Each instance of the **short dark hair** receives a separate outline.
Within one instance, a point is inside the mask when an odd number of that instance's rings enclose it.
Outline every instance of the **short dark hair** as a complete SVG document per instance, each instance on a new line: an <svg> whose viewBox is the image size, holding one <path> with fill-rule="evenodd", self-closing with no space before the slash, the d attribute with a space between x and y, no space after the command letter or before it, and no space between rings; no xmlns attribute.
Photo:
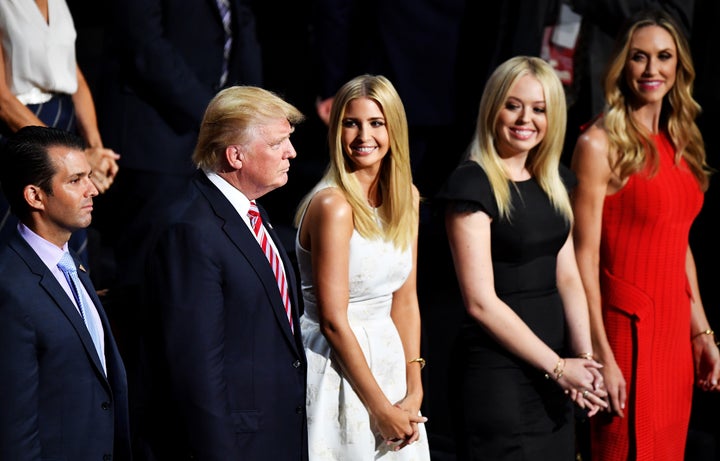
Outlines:
<svg viewBox="0 0 720 461"><path fill-rule="evenodd" d="M24 199L24 188L28 185L36 185L49 194L52 194L51 182L56 170L48 154L49 148L55 146L63 146L83 151L85 147L84 141L78 136L70 132L55 128L36 126L26 126L9 136L3 146L0 156L0 185L13 213L20 218L26 217L29 210L28 205Z"/></svg>

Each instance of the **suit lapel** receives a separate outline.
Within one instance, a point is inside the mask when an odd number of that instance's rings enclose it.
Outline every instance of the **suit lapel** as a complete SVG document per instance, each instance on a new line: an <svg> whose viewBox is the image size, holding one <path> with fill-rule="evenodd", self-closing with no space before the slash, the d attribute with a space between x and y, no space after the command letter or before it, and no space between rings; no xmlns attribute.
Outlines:
<svg viewBox="0 0 720 461"><path fill-rule="evenodd" d="M271 304L273 312L287 340L291 343L293 348L297 350L298 346L289 325L282 300L273 271L266 257L252 232L227 199L207 177L203 172L198 172L194 179L198 188L208 201L215 214L224 221L223 230L229 239L245 257L256 273L264 288ZM261 205L259 209L267 230L277 247L285 268L288 285L291 295L294 323L298 332L296 285L291 263L276 233L268 224L267 215Z"/></svg>
<svg viewBox="0 0 720 461"><path fill-rule="evenodd" d="M110 334L111 330L111 325L100 299L87 272L79 270L78 273L80 279L95 306L101 322L103 330L105 357L107 373L109 374L111 369L111 365L121 361L117 347L112 334ZM96 365L102 369L101 363L96 361ZM90 338L93 349L92 338ZM88 332L88 337L90 336Z"/></svg>
<svg viewBox="0 0 720 461"><path fill-rule="evenodd" d="M39 284L48 294L68 320L78 335L87 353L100 375L105 375L91 336L74 304L52 273L34 251L20 235L16 233L11 241L10 245L26 263L32 272L40 278ZM87 290L93 297L94 302L99 303L93 289L88 289L88 285L92 288L86 273L84 279L80 277ZM104 328L108 328L105 321Z"/></svg>

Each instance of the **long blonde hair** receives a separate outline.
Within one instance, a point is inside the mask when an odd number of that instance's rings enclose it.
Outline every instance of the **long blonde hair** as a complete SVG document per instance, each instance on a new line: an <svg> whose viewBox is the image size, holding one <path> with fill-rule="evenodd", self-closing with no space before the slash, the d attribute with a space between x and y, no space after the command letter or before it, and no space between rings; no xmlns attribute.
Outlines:
<svg viewBox="0 0 720 461"><path fill-rule="evenodd" d="M402 101L391 82L385 76L364 74L354 78L342 86L334 97L330 118L328 136L330 159L329 165L320 181L301 201L295 217L295 225L299 226L303 215L312 198L319 188L329 184L338 187L344 194L353 211L354 225L359 234L366 238L380 238L393 242L396 247L405 249L412 243L418 216L413 204L412 179L410 160L407 119ZM359 183L353 174L353 165L343 148L341 135L343 118L348 104L356 98L367 98L376 102L384 114L390 142L389 151L382 161L378 186L382 199L382 205L379 210L383 225L378 224Z"/></svg>
<svg viewBox="0 0 720 461"><path fill-rule="evenodd" d="M658 164L658 153L654 144L650 139L650 134L630 116L630 106L634 96L626 80L625 73L626 64L630 50L630 42L635 32L644 27L653 26L661 27L673 37L677 50L678 64L675 83L663 100L661 117L661 122L665 127L676 150L675 163L684 157L703 192L708 189L710 170L706 162L706 154L703 139L695 121L701 110L699 105L692 96L695 73L688 42L672 18L662 10L650 10L642 12L631 21L620 36L604 77L604 87L606 102L603 124L608 136L611 148L617 153L617 159L613 167L622 179L650 165L655 172Z"/></svg>
<svg viewBox="0 0 720 461"><path fill-rule="evenodd" d="M517 56L502 63L491 75L484 90L480 103L476 131L468 149L469 159L476 161L484 169L494 193L500 217L509 219L512 213L511 194L511 182L496 149L496 128L500 112L506 102L509 92L520 78L526 75L530 75L536 78L543 88L546 104L547 131L542 141L530 151L525 166L549 198L553 206L568 222L572 222L572 212L567 190L559 174L559 165L566 128L566 107L564 90L560 81L551 66L540 58L528 56Z"/></svg>

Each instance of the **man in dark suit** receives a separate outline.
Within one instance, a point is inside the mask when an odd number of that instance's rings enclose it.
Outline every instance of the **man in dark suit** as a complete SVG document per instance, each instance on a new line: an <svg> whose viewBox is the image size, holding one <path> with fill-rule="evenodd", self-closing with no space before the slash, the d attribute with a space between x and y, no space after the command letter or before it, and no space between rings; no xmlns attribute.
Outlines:
<svg viewBox="0 0 720 461"><path fill-rule="evenodd" d="M261 50L256 36L255 17L246 0L113 0L107 5L108 29L105 35L108 50L99 81L98 100L99 121L104 141L121 154L120 165L122 174L118 176L111 194L101 196L95 222L105 240L114 246L117 266L116 295L122 290L132 297L132 291L142 279L142 249L148 225L173 196L182 190L195 169L191 159L203 113L212 97L223 87L237 84L262 85ZM229 9L224 23L221 2ZM132 308L134 297L127 304Z"/></svg>
<svg viewBox="0 0 720 461"><path fill-rule="evenodd" d="M263 208L259 207L264 226L247 217L258 198L287 183L290 160L297 156L289 136L304 117L296 108L270 92L256 87L243 86L224 89L210 102L201 126L193 159L198 169L186 188L186 193L169 207L170 222L158 232L147 262L147 330L143 337L147 368L143 368L145 401L143 421L148 425L140 429L157 460L307 460L307 431L305 411L306 362L300 334L297 288L292 266ZM279 255L280 264L270 265L273 255ZM253 232L263 229L269 241ZM287 306L281 293L287 294Z"/></svg>
<svg viewBox="0 0 720 461"><path fill-rule="evenodd" d="M17 461L42 459L91 460L111 459L118 461L131 459L126 374L105 313L87 273L67 244L72 232L87 227L91 221L93 198L99 193L91 181L91 170L84 153L82 140L67 132L52 128L29 126L19 130L6 142L0 162L0 180L13 212L19 219L17 230L0 252L0 459ZM63 258L68 258L68 267L77 271L80 283L64 275L59 266Z"/></svg>

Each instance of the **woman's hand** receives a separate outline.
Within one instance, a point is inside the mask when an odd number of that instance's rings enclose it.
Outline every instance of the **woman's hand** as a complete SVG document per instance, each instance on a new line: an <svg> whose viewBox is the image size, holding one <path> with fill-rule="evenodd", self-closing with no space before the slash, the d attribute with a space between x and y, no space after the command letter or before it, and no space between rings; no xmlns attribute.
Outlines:
<svg viewBox="0 0 720 461"><path fill-rule="evenodd" d="M691 339L692 344L696 384L703 390L708 391L720 391L720 352L716 343L714 334L700 334Z"/></svg>
<svg viewBox="0 0 720 461"><path fill-rule="evenodd" d="M606 399L607 395L600 372L602 365L598 362L592 359L582 358L569 358L564 360L564 366L562 370L562 376L558 379L558 383L570 397L580 408L588 409L588 416L593 416L602 409L606 409L608 406Z"/></svg>
<svg viewBox="0 0 720 461"><path fill-rule="evenodd" d="M408 415L413 432L411 436L404 439L395 449L398 450L420 439L419 424L427 421L427 418L420 416L420 403L421 399L416 399L411 396L405 396L407 397L395 404L395 406L405 411Z"/></svg>
<svg viewBox="0 0 720 461"><path fill-rule="evenodd" d="M112 184L118 172L119 168L117 160L121 157L111 149L100 147L90 147L85 149L85 153L93 172L91 179L99 193L104 193Z"/></svg>
<svg viewBox="0 0 720 461"><path fill-rule="evenodd" d="M624 411L627 399L627 384L622 372L613 358L609 358L603 361L604 365L601 371L604 379L604 384L609 400L609 405L608 410L616 415L620 417L624 417Z"/></svg>
<svg viewBox="0 0 720 461"><path fill-rule="evenodd" d="M400 404L395 404L380 415L374 415L375 423L377 429L382 437L388 445L396 444L394 450L396 451L419 439L419 433L418 424L426 422L428 418L418 415L418 413L412 414L407 410L402 408Z"/></svg>

